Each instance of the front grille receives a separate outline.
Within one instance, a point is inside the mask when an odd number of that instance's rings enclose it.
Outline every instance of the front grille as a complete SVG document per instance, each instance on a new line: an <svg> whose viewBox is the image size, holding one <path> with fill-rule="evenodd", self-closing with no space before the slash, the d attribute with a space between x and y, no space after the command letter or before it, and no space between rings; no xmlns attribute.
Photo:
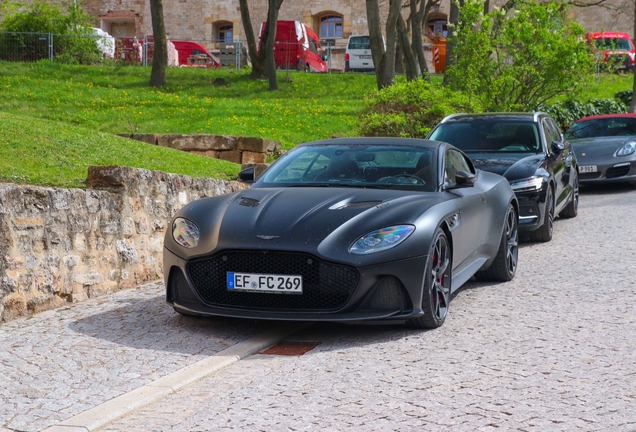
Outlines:
<svg viewBox="0 0 636 432"><path fill-rule="evenodd" d="M342 308L354 292L359 280L359 272L354 268L323 261L309 254L263 251L225 251L213 256L193 261L188 264L187 271L198 293L206 303L214 306L292 311L296 310L309 311L332 311ZM301 275L303 279L303 293L299 295L231 291L227 289L227 272L293 275Z"/></svg>
<svg viewBox="0 0 636 432"><path fill-rule="evenodd" d="M629 165L624 165L626 166L613 167L608 169L606 173L606 178L615 178L624 176L628 174L630 170L631 166Z"/></svg>

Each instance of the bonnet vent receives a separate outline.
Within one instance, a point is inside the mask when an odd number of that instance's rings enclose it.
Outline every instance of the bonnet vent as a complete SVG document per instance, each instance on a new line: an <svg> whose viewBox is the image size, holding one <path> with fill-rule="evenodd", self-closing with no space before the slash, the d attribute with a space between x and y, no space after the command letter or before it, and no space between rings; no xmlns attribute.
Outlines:
<svg viewBox="0 0 636 432"><path fill-rule="evenodd" d="M345 209L361 209L373 207L378 205L382 203L382 201L364 201L360 202L351 202L343 204L337 207L333 208L334 210Z"/></svg>
<svg viewBox="0 0 636 432"><path fill-rule="evenodd" d="M257 207L260 203L260 201L256 199L245 197L241 197L241 198L238 204L242 206L253 207Z"/></svg>

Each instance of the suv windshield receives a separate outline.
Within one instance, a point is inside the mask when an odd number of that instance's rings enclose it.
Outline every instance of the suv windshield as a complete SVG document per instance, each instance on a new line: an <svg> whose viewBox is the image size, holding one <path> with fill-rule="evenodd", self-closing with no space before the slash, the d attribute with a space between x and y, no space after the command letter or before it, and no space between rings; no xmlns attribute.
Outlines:
<svg viewBox="0 0 636 432"><path fill-rule="evenodd" d="M530 153L540 153L541 149L538 130L535 123L527 121L496 119L472 119L468 121L453 121L439 125L428 139L447 142L468 153L483 152Z"/></svg>
<svg viewBox="0 0 636 432"><path fill-rule="evenodd" d="M594 45L597 50L633 50L632 45L629 39L617 38L601 38L594 40Z"/></svg>
<svg viewBox="0 0 636 432"><path fill-rule="evenodd" d="M350 37L349 42L348 49L353 50L351 49L355 49L370 50L371 48L370 37L368 36L355 36Z"/></svg>
<svg viewBox="0 0 636 432"><path fill-rule="evenodd" d="M437 184L436 154L434 150L424 147L414 147L402 145L309 145L295 148L283 156L256 181L252 187L342 187L385 188L427 191L435 191Z"/></svg>

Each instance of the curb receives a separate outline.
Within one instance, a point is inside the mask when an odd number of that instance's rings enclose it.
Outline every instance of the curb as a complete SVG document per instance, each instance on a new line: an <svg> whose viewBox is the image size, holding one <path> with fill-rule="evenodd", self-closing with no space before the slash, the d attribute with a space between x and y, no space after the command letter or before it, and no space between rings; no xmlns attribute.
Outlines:
<svg viewBox="0 0 636 432"><path fill-rule="evenodd" d="M253 354L278 343L286 337L307 327L309 323L286 323L273 326L259 334L226 349L212 356L185 367L150 383L89 409L58 424L47 428L42 432L87 432L94 431L117 419L174 393L186 386Z"/></svg>

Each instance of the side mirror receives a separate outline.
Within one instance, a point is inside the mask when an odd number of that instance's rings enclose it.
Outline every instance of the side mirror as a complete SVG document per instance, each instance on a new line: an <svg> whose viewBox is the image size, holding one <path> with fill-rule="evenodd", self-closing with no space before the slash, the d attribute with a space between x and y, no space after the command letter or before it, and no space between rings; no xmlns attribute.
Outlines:
<svg viewBox="0 0 636 432"><path fill-rule="evenodd" d="M255 179L255 172L254 167L249 167L240 171L238 175L239 180L248 183L252 183Z"/></svg>
<svg viewBox="0 0 636 432"><path fill-rule="evenodd" d="M458 187L471 187L475 185L476 179L476 175L472 173L461 170L458 170L456 174L456 183Z"/></svg>
<svg viewBox="0 0 636 432"><path fill-rule="evenodd" d="M445 190L457 189L461 188L474 187L476 180L476 175L472 173L461 170L458 170L455 177L455 184L446 187Z"/></svg>
<svg viewBox="0 0 636 432"><path fill-rule="evenodd" d="M551 149L553 153L558 154L559 154L565 150L565 146L562 142L554 141L551 144Z"/></svg>

